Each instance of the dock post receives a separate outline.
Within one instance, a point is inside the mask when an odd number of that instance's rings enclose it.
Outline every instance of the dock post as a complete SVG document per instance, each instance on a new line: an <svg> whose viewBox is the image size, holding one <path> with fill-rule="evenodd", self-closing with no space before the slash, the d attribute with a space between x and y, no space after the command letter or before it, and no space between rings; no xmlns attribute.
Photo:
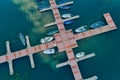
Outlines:
<svg viewBox="0 0 120 80"><path fill-rule="evenodd" d="M11 75L15 74L14 73L12 61L12 60L11 58L8 62L10 74ZM7 54L10 54L11 52L10 47L10 43L11 42L7 41L6 42Z"/></svg>
<svg viewBox="0 0 120 80"><path fill-rule="evenodd" d="M35 66L35 65L33 57L33 53L32 53L28 55L30 60L31 66L33 69ZM30 48L31 47L29 39L29 36L25 36L26 38L27 48Z"/></svg>

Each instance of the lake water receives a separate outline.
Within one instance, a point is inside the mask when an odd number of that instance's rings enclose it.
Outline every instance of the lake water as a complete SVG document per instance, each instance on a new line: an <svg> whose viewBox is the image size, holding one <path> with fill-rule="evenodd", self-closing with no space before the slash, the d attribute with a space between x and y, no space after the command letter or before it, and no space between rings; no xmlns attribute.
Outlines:
<svg viewBox="0 0 120 80"><path fill-rule="evenodd" d="M120 5L120 1L118 0L74 0L74 4L72 5L70 10L60 10L61 15L62 14L67 13L71 13L74 15L80 15L80 18L74 21L74 24L67 26L66 25L66 29L73 29L73 31L78 27L86 24L87 25L89 26L95 22L99 21L99 20L103 19L103 14L109 12L113 18L118 29L116 30L105 33L91 37L84 39L78 41L79 47L74 49L75 54L76 53L82 51L86 52L86 54L93 52L97 53L95 57L87 60L82 61L78 63L83 77L86 78L96 75L100 78L97 80L120 80L120 56L119 52L120 44L120 22L119 24L120 18L120 10L119 12ZM47 32L58 28L56 26L49 28L44 28L44 25L47 23L53 22L54 20L53 16L51 11L43 13L41 13L37 10L37 5L46 6L44 5L49 6L48 0L44 0L44 1L39 3L35 3L34 0L0 0L0 55L4 55L6 52L5 41L9 40L11 44L11 47L12 51L15 51L26 48L26 46L23 46L18 37L18 33L20 32L24 34L25 35L29 35L31 43L32 46L36 45L40 43L40 38L45 37ZM0 80L74 80L74 79L73 75L69 66L66 66L62 68L58 69L54 68L56 64L67 60L67 58L65 52L61 53L56 52L56 54L52 55L45 55L42 52L34 54L34 56L36 67L33 69L31 68L30 63L28 56L18 59L17 59L13 61L15 74L12 76L9 75L9 71L7 62L2 64L0 64ZM58 3L61 0L57 0Z"/></svg>

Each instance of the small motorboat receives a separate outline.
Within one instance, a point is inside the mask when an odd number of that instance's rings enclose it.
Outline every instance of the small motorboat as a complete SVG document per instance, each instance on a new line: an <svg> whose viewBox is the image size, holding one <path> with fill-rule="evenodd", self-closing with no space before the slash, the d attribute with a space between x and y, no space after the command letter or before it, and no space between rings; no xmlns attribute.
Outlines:
<svg viewBox="0 0 120 80"><path fill-rule="evenodd" d="M42 37L40 41L43 45L43 43L46 43L51 41L55 38L51 36L48 37L43 38Z"/></svg>
<svg viewBox="0 0 120 80"><path fill-rule="evenodd" d="M35 0L35 2L39 2L44 0Z"/></svg>
<svg viewBox="0 0 120 80"><path fill-rule="evenodd" d="M55 53L55 49L46 49L48 50L44 50L43 53L46 54L54 54Z"/></svg>
<svg viewBox="0 0 120 80"><path fill-rule="evenodd" d="M59 9L70 9L70 6L60 6Z"/></svg>
<svg viewBox="0 0 120 80"><path fill-rule="evenodd" d="M79 33L82 32L86 31L87 29L86 30L87 26L88 25L85 25L80 27L76 29L75 28L75 32Z"/></svg>
<svg viewBox="0 0 120 80"><path fill-rule="evenodd" d="M54 30L54 31L49 32L45 35L53 35L58 32L60 32L58 30Z"/></svg>
<svg viewBox="0 0 120 80"><path fill-rule="evenodd" d="M95 23L90 26L90 28L99 28L103 26L104 24L104 22L100 21L99 21Z"/></svg>
<svg viewBox="0 0 120 80"><path fill-rule="evenodd" d="M60 6L59 9L70 9L70 6ZM61 4L63 4L69 1L70 0L61 0L63 1L59 2L59 6Z"/></svg>
<svg viewBox="0 0 120 80"><path fill-rule="evenodd" d="M64 24L66 25L74 23L73 22L73 20L68 20L70 21L65 21Z"/></svg>
<svg viewBox="0 0 120 80"><path fill-rule="evenodd" d="M71 16L71 14L64 14L63 13L62 18L70 18Z"/></svg>
<svg viewBox="0 0 120 80"><path fill-rule="evenodd" d="M25 38L23 34L19 32L19 38L23 45L27 44L26 43Z"/></svg>
<svg viewBox="0 0 120 80"><path fill-rule="evenodd" d="M80 58L84 56L85 54L85 52L80 52L76 54L76 58Z"/></svg>

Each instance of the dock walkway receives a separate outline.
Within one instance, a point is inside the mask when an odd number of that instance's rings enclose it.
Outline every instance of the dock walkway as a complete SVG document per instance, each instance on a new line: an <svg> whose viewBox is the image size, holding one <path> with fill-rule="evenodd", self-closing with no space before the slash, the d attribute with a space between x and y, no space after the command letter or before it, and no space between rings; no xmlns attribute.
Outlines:
<svg viewBox="0 0 120 80"><path fill-rule="evenodd" d="M76 41L77 40L78 40L95 35L106 32L116 29L117 29L117 28L109 13L105 14L104 15L105 19L108 24L102 27L94 29L89 30L81 33L75 34L73 34L72 29L68 30L65 30L65 28L63 22L69 20L74 19L80 17L78 16L74 17L64 20L63 21L58 10L58 7L55 1L56 0L49 0L53 14L55 18L55 20L54 24L56 24L58 28L59 32L54 35L55 39L55 40L45 44L40 44L32 47L30 44L29 38L30 37L26 36L27 48L25 49L14 52L11 52L10 47L10 43L8 41L6 42L7 50L7 54L6 54L2 56L0 56L0 63L8 62L9 66L10 74L11 76L14 72L13 68L13 64L12 61L18 58L24 57L25 56L29 56L30 61L32 69L33 68L35 67L33 56L33 54L47 49L52 48L56 46L58 47L59 52L66 51L67 57L68 57L68 61L65 62L57 65L57 67L61 67L69 64L72 70L75 80L81 80L83 79L79 68L77 62L91 57L95 56L95 54L88 55L83 57L79 59L76 59L74 55L73 48L79 47L78 46L78 45ZM45 27L52 26L49 24L47 25L45 25ZM52 24L53 26L53 23Z"/></svg>

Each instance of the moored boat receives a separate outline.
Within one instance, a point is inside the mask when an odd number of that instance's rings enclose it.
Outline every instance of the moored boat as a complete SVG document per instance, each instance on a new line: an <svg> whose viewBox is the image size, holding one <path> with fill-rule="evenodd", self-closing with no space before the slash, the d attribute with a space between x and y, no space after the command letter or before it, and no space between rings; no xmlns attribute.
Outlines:
<svg viewBox="0 0 120 80"><path fill-rule="evenodd" d="M52 49L48 49L43 51L44 54L54 54L55 53L55 49L54 48Z"/></svg>
<svg viewBox="0 0 120 80"><path fill-rule="evenodd" d="M60 6L59 9L70 9L70 6ZM61 0L63 1L59 2L59 4L63 4L69 1L70 0Z"/></svg>
<svg viewBox="0 0 120 80"><path fill-rule="evenodd" d="M62 18L70 18L71 16L71 14L64 14L63 13Z"/></svg>
<svg viewBox="0 0 120 80"><path fill-rule="evenodd" d="M75 28L75 32L79 33L82 32L86 31L87 29L86 30L87 26L88 25L85 25L80 27L76 29Z"/></svg>
<svg viewBox="0 0 120 80"><path fill-rule="evenodd" d="M72 24L73 22L73 20L69 20L64 22L65 25Z"/></svg>
<svg viewBox="0 0 120 80"><path fill-rule="evenodd" d="M40 41L43 45L43 43L46 43L51 41L55 38L51 36L48 37L43 38L42 37Z"/></svg>
<svg viewBox="0 0 120 80"><path fill-rule="evenodd" d="M49 32L45 35L53 35L58 32L60 32L58 30L54 30L54 31Z"/></svg>
<svg viewBox="0 0 120 80"><path fill-rule="evenodd" d="M19 32L19 38L23 45L27 44L26 43L25 38L23 34Z"/></svg>
<svg viewBox="0 0 120 80"><path fill-rule="evenodd" d="M60 9L70 9L70 6L62 6L60 7L58 8Z"/></svg>
<svg viewBox="0 0 120 80"><path fill-rule="evenodd" d="M85 56L85 52L80 52L76 54L76 58L80 58L84 56Z"/></svg>
<svg viewBox="0 0 120 80"><path fill-rule="evenodd" d="M39 2L44 0L35 0L35 2Z"/></svg>
<svg viewBox="0 0 120 80"><path fill-rule="evenodd" d="M90 28L99 28L103 26L104 24L104 22L100 21L99 21L95 23L90 26Z"/></svg>

